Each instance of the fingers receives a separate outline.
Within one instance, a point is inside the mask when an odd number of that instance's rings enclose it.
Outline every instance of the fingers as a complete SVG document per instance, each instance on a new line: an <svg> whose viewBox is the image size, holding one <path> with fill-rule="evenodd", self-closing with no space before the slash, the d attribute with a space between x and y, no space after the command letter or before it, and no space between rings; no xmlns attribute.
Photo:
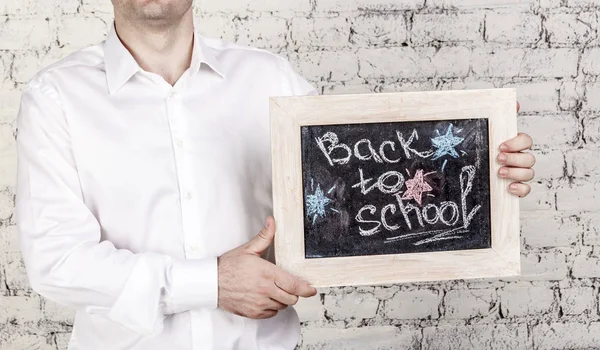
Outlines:
<svg viewBox="0 0 600 350"><path fill-rule="evenodd" d="M510 140L506 141L500 145L500 151L505 152L519 152L531 148L533 141L529 135L525 133L518 133L518 135Z"/></svg>
<svg viewBox="0 0 600 350"><path fill-rule="evenodd" d="M315 288L313 287L307 282L299 278L289 274L281 270L277 270L274 277L275 277L274 281L277 286L287 293L299 296L306 297L310 297L316 295L317 292Z"/></svg>
<svg viewBox="0 0 600 350"><path fill-rule="evenodd" d="M524 197L528 195L531 191L531 187L527 184L526 184L515 182L516 183L512 183L509 187L509 192L520 197Z"/></svg>
<svg viewBox="0 0 600 350"><path fill-rule="evenodd" d="M519 112L520 108L520 104L517 100L516 108L517 114Z"/></svg>
<svg viewBox="0 0 600 350"><path fill-rule="evenodd" d="M271 291L270 295L272 299L286 305L295 305L299 299L297 295L290 294L282 289L275 285Z"/></svg>
<svg viewBox="0 0 600 350"><path fill-rule="evenodd" d="M247 317L257 319L265 319L270 318L275 316L278 312L277 310L265 310L255 314L246 316Z"/></svg>
<svg viewBox="0 0 600 350"><path fill-rule="evenodd" d="M535 163L535 158L532 154L528 153L500 153L498 156L498 162L506 166L512 167L527 168L531 168Z"/></svg>
<svg viewBox="0 0 600 350"><path fill-rule="evenodd" d="M503 178L509 179L520 182L533 180L534 174L534 170L530 168L517 168L503 167L499 169L499 176Z"/></svg>
<svg viewBox="0 0 600 350"><path fill-rule="evenodd" d="M275 233L275 223L273 217L268 217L266 221L265 225L261 230L257 236L256 236L250 241L244 245L245 250L249 253L257 255L261 254L269 247L273 240Z"/></svg>

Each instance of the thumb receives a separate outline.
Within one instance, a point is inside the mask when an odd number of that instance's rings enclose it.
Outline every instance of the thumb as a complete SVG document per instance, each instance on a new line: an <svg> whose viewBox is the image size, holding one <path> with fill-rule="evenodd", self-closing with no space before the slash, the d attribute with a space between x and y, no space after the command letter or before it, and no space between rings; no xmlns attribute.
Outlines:
<svg viewBox="0 0 600 350"><path fill-rule="evenodd" d="M244 246L245 250L249 253L257 255L261 255L270 245L274 239L275 231L275 223L273 217L269 216L266 221L265 225L257 235Z"/></svg>

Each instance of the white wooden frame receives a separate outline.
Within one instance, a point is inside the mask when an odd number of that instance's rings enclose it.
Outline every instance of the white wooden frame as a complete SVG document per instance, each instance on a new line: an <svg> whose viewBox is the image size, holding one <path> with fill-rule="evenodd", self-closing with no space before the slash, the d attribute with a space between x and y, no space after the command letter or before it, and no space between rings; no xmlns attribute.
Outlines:
<svg viewBox="0 0 600 350"><path fill-rule="evenodd" d="M500 164L496 161L500 143L517 135L516 109L516 89L490 89L485 90L473 90L322 96L274 97L270 100L274 212L277 228L275 239L276 263L283 269L307 280L316 287L324 287L346 285L373 285L419 281L517 276L520 272L519 199L507 192L510 181L497 177ZM487 118L489 127L490 191L492 247L488 249L346 257L314 258L305 259L304 238L304 222L301 153L301 126L314 125L464 119Z"/></svg>

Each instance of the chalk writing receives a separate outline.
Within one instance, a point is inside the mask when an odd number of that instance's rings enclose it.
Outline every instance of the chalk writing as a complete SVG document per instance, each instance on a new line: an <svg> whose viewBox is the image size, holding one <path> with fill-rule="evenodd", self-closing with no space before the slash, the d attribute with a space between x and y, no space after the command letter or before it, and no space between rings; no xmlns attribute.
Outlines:
<svg viewBox="0 0 600 350"><path fill-rule="evenodd" d="M306 195L306 199L307 215L313 218L312 222L315 223L317 217L325 217L325 210L328 204L332 203L331 199L326 197L321 189L319 184L317 184L317 187L314 193ZM311 184L315 182L311 180Z"/></svg>
<svg viewBox="0 0 600 350"><path fill-rule="evenodd" d="M402 197L402 199L414 199L421 206L422 200L422 194L433 190L431 186L425 181L422 169L418 169L415 174L414 178L410 179L406 181L406 188L407 188Z"/></svg>
<svg viewBox="0 0 600 350"><path fill-rule="evenodd" d="M437 159L447 154L455 158L459 156L455 149L455 147L462 143L464 139L460 137L457 137L452 134L452 129L453 125L450 124L445 135L439 136L431 139L433 146L437 148L433 155L433 159Z"/></svg>
<svg viewBox="0 0 600 350"><path fill-rule="evenodd" d="M302 157L305 200L305 250L306 258L338 256L389 254L416 252L490 248L491 243L489 216L489 165L487 119L468 119L430 122L380 123L345 125L330 125L302 127Z"/></svg>

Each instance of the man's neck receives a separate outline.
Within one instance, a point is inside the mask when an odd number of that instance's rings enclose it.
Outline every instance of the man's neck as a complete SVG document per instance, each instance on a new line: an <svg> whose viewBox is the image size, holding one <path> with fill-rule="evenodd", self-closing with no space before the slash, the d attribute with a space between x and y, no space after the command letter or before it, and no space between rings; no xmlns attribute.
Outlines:
<svg viewBox="0 0 600 350"><path fill-rule="evenodd" d="M129 51L142 69L159 75L173 86L190 65L192 56L194 28L191 10L177 23L147 25L129 22L125 19L115 16L115 26L118 36L123 44Z"/></svg>

